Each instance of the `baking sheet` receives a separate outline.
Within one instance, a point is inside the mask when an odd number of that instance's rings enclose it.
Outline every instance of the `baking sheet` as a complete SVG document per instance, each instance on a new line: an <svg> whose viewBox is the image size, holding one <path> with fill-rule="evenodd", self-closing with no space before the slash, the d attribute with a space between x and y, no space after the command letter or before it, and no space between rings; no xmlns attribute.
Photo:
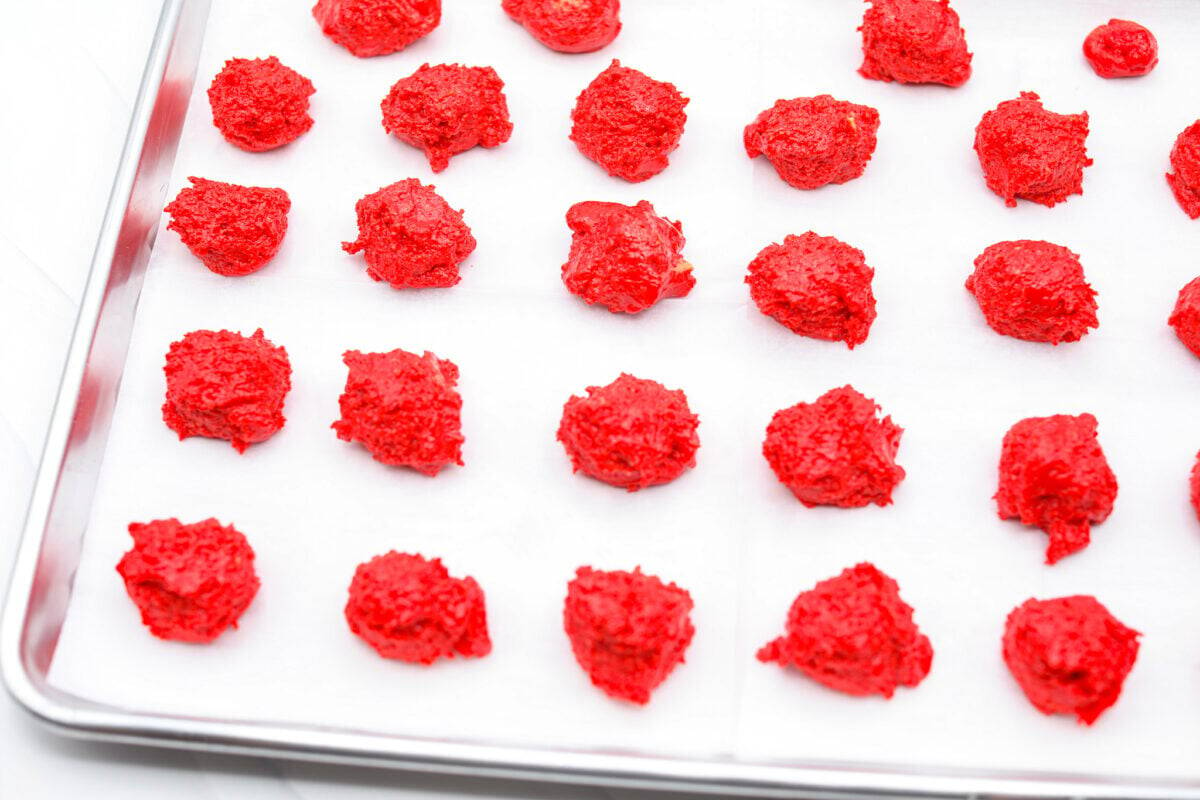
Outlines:
<svg viewBox="0 0 1200 800"><path fill-rule="evenodd" d="M1162 178L1173 137L1200 112L1194 87L1200 6L1189 2L1050 4L956 0L975 58L975 76L961 90L879 84L857 77L860 4L843 0L762 0L743 8L678 0L626 3L622 36L602 53L566 57L540 48L489 0L449 1L439 30L393 57L359 61L324 39L302 4L216 0L169 197L192 175L289 190L290 230L277 260L257 274L232 281L203 271L173 234L162 230L148 272L88 537L50 677L53 686L123 708L247 720L289 721L437 738L776 762L816 761L1195 779L1200 730L1200 630L1196 625L1200 532L1186 502L1186 475L1200 438L1192 401L1200 389L1200 368L1164 325L1178 288L1195 275L1196 226L1176 208ZM753 660L754 649L780 631L789 602L799 590L866 558L895 576L937 652L929 679L889 701L845 697ZM127 523L169 516L233 522L251 538L264 587L239 628L207 648L160 642L145 634L113 568L128 544ZM578 565L650 570L691 590L697 634L687 660L641 709L613 702L592 688L574 663L559 624L565 583ZM1035 713L1008 676L997 653L1004 614L1026 597L1092 592L1146 638L1122 700L1091 729ZM1042 533L994 519L995 462L1004 430L1023 415L1087 411L1099 416L1101 441L1122 485L1115 510L1087 551L1047 569ZM804 509L775 481L758 450L772 411L850 381L906 428L899 460L909 473L888 509ZM433 479L380 465L329 431L343 379L342 350L429 349L461 366L466 465ZM454 573L475 575L487 593L494 654L424 669L382 660L347 631L340 611L355 564L391 548L441 556ZM178 440L160 421L163 355L171 341L196 328L259 328L290 351L294 372L284 431L240 457L223 441ZM685 390L702 421L699 466L673 484L629 495L571 473L554 433L565 397L626 370ZM564 291L557 275L570 241L562 214L578 199L647 200L683 224L699 285L692 293L631 320L586 307ZM796 337L755 311L741 282L747 262L766 244L809 229L858 245L873 266L880 314L867 343L855 350ZM962 283L984 246L1006 238L1046 238L1076 249L1099 296L1101 327L1080 343L1054 348L1008 340L987 330ZM455 289L399 293L371 281L338 243L355 237L353 202L363 194L410 175L435 184L472 226L479 244ZM1092 113L1086 193L1056 208L1007 208L983 186L970 142L982 112L1030 88L1054 111ZM566 140L573 97L613 58L677 85L691 100L687 130L667 172L639 186L608 178ZM494 65L504 80L516 129L509 144L458 156L436 177L418 152L383 134L377 105L392 83L426 61ZM864 178L839 187L798 193L741 151L741 128L775 99L823 92L880 108L880 144ZM314 128L292 146L263 155L235 151L212 129L204 88L226 58L274 55L315 81ZM1102 82L1077 52L1085 33L1111 16L1134 16L1157 32L1165 61L1146 79Z"/></svg>

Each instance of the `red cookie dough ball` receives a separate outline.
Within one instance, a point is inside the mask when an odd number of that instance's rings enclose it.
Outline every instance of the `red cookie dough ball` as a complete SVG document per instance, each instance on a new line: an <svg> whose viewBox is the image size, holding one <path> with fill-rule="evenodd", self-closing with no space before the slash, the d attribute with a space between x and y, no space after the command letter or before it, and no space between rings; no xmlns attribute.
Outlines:
<svg viewBox="0 0 1200 800"><path fill-rule="evenodd" d="M846 508L862 507L872 503L882 506L892 503L892 491L905 476L905 471L894 462L903 429L893 423L889 415L879 419L876 403L848 385L827 392L812 403L800 403L775 413L767 429L762 452L778 478L805 506L830 505Z"/></svg>
<svg viewBox="0 0 1200 800"><path fill-rule="evenodd" d="M745 281L750 287L751 296L760 311L799 335L830 341L843 341L851 349L865 341L876 315L876 306L871 283L875 271L866 264L861 251L832 237L822 237L810 231L798 236L788 235L782 244L772 244L763 249L751 263Z"/></svg>
<svg viewBox="0 0 1200 800"><path fill-rule="evenodd" d="M427 351L421 356L397 349L386 353L345 352L343 359L349 371L344 391L339 399L341 418L332 425L340 440L360 442L377 461L388 465L409 467L433 477L448 464L462 465L461 397L455 389L459 373L456 365Z"/></svg>
<svg viewBox="0 0 1200 800"><path fill-rule="evenodd" d="M968 51L965 36L957 14L949 5L949 0L869 0L871 5L864 14L861 27L864 59L858 73L869 79L910 84L936 83L954 87L963 85L970 76L972 54Z"/></svg>
<svg viewBox="0 0 1200 800"><path fill-rule="evenodd" d="M1200 519L1200 452L1196 457L1196 461L1190 474L1189 486L1190 492L1190 500L1198 519Z"/></svg>
<svg viewBox="0 0 1200 800"><path fill-rule="evenodd" d="M1053 564L1066 556L1084 549L1090 543L1090 525L1103 522L1111 513L1118 488L1117 481L1098 442L1096 417L1086 413L1078 416L1064 415L1026 418L1013 425L1004 437L999 467L999 487L995 496L1000 519L1019 519L1022 524L1039 527L1049 535L1046 563Z"/></svg>
<svg viewBox="0 0 1200 800"><path fill-rule="evenodd" d="M1009 670L1031 703L1044 714L1074 714L1081 723L1090 725L1118 699L1125 679L1135 663L1139 647L1139 632L1125 626L1092 596L1078 595L1045 600L1029 599L1008 615L1003 638L1003 658Z"/></svg>
<svg viewBox="0 0 1200 800"><path fill-rule="evenodd" d="M1195 355L1200 358L1200 276L1187 284L1180 290L1174 310L1169 318L1168 323L1175 331L1177 338Z"/></svg>
<svg viewBox="0 0 1200 800"><path fill-rule="evenodd" d="M358 566L349 588L349 598L344 611L350 630L385 658L426 665L442 658L487 656L492 648L488 633L484 593L472 577L452 578L439 558L428 560L419 555L390 551Z"/></svg>
<svg viewBox="0 0 1200 800"><path fill-rule="evenodd" d="M1170 163L1174 172L1166 175L1167 180L1181 209L1192 219L1200 218L1200 119L1179 133L1170 155Z"/></svg>
<svg viewBox="0 0 1200 800"><path fill-rule="evenodd" d="M913 609L901 600L897 582L870 563L860 563L798 595L789 610L784 635L770 642L757 652L758 661L796 668L824 686L855 696L879 695L890 699L898 686L916 687L930 671L933 653L930 641L912 621Z"/></svg>
<svg viewBox="0 0 1200 800"><path fill-rule="evenodd" d="M660 383L623 373L605 387L589 386L586 397L572 396L565 404L557 436L571 460L574 471L582 471L588 476L632 492L646 487L670 482L695 465L695 454L700 444L697 434L699 418L692 413L683 390L668 390Z"/></svg>
<svg viewBox="0 0 1200 800"><path fill-rule="evenodd" d="M503 10L515 21L519 23L538 41L552 50L567 53L582 53L598 50L612 42L622 28L619 18L620 0L502 0Z"/></svg>
<svg viewBox="0 0 1200 800"><path fill-rule="evenodd" d="M1153 33L1140 24L1128 20L1111 19L1108 23L1097 27L1087 36L1083 44L1083 53L1097 75L1104 78L1131 77L1141 76L1150 72L1158 62L1158 45Z"/></svg>
<svg viewBox="0 0 1200 800"><path fill-rule="evenodd" d="M989 246L974 261L976 271L966 280L966 288L976 299L988 325L998 333L1023 340L1055 344L1076 341L1098 326L1096 293L1087 282L1078 256L1065 247L1045 241L1018 240L1001 242Z"/></svg>
<svg viewBox="0 0 1200 800"><path fill-rule="evenodd" d="M993 110L985 113L976 129L975 148L988 187L1005 201L1007 206L1015 208L1017 197L1050 207L1067 199L1070 194L1082 194L1083 169L1094 162L1087 157L1088 113L1062 115L1045 110L1036 92L1022 92L1019 98L1002 102Z"/></svg>
<svg viewBox="0 0 1200 800"><path fill-rule="evenodd" d="M815 189L830 183L843 183L861 176L873 154L880 120L878 111L871 107L837 100L827 94L779 101L763 112L744 130L744 147L750 159L763 154L786 183L798 189Z"/></svg>
<svg viewBox="0 0 1200 800"><path fill-rule="evenodd" d="M162 639L198 643L211 642L229 627L237 628L237 622L257 593L260 583L254 568L255 555L244 535L232 526L223 526L213 518L186 525L174 518L132 524L127 527L135 545L122 558L116 568L124 581L128 594L140 611L142 620L152 634Z"/></svg>
<svg viewBox="0 0 1200 800"><path fill-rule="evenodd" d="M192 187L182 189L165 210L172 217L167 227L179 234L184 244L212 272L226 276L243 276L258 270L271 260L277 252L287 230L287 217L291 201L283 189L250 187L191 177Z"/></svg>
<svg viewBox="0 0 1200 800"><path fill-rule="evenodd" d="M275 56L264 59L230 59L215 77L208 91L214 124L228 142L244 150L255 152L270 150L292 142L311 128L313 121L309 113L309 97L315 90L310 80L284 65Z"/></svg>
<svg viewBox="0 0 1200 800"><path fill-rule="evenodd" d="M582 154L597 163L611 175L633 182L641 182L663 171L668 165L668 155L677 148L687 119L684 109L689 101L670 83L657 81L636 70L622 66L615 60L579 94L571 116L573 123L570 137Z"/></svg>
<svg viewBox="0 0 1200 800"><path fill-rule="evenodd" d="M441 16L441 0L318 0L311 12L325 35L358 57L369 57L389 54L401 50L429 33L438 26Z"/></svg>
<svg viewBox="0 0 1200 800"><path fill-rule="evenodd" d="M569 258L562 268L562 277L568 291L582 298L589 304L601 304L611 312L636 313L643 311L665 298L684 297L696 285L691 266L679 253L685 242L681 224L657 215L649 202L641 201L635 206L596 201L586 201L573 205L565 217L573 235Z"/></svg>
<svg viewBox="0 0 1200 800"><path fill-rule="evenodd" d="M596 687L612 697L643 705L649 702L651 693L684 659L684 654L695 633L689 614L694 606L690 594L673 583L663 583L658 577L643 574L638 567L633 571L600 571L586 566L578 569L575 578L569 582L564 608L564 627L576 659Z"/></svg>
<svg viewBox="0 0 1200 800"><path fill-rule="evenodd" d="M228 331L197 330L172 343L165 358L166 396L162 411L164 423L182 439L197 436L228 440L240 454L248 445L264 441L280 430L285 424L282 408L290 388L291 367L286 350L266 339L259 328L250 338Z"/></svg>
<svg viewBox="0 0 1200 800"><path fill-rule="evenodd" d="M343 242L342 247L348 254L363 252L369 276L375 280L386 282L395 289L441 287L452 287L460 281L459 266L475 249L476 242L460 211L454 209L430 186L410 178L392 184L362 198L355 204L359 233L355 242Z"/></svg>
<svg viewBox="0 0 1200 800"><path fill-rule="evenodd" d="M513 128L503 90L504 84L492 67L469 67L458 64L424 65L413 74L396 82L381 104L384 130L406 143L423 150L434 172L440 172L448 166L450 157L475 147L493 148L509 140Z"/></svg>

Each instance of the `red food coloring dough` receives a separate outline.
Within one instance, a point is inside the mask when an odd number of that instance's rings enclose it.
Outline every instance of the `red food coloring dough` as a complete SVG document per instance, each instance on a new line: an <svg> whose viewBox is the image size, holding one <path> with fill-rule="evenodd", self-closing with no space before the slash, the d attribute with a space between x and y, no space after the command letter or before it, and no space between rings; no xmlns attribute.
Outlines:
<svg viewBox="0 0 1200 800"><path fill-rule="evenodd" d="M1198 453L1189 477L1189 495L1191 504L1196 514L1198 519L1200 519L1200 453Z"/></svg>
<svg viewBox="0 0 1200 800"><path fill-rule="evenodd" d="M1076 595L1045 600L1029 599L1012 611L1006 620L1002 652L1007 667L1033 706L1046 715L1067 714L1076 716L1080 723L1090 725L1118 699L1125 679L1134 665L1139 649L1139 632L1125 626L1092 596Z"/></svg>
<svg viewBox="0 0 1200 800"><path fill-rule="evenodd" d="M257 593L260 583L254 568L255 553L242 533L211 518L192 524L182 524L177 518L129 524L128 530L134 541L133 548L124 554L116 568L124 581L128 593L140 612L143 623L153 635L163 639L195 643L208 643L236 624Z"/></svg>
<svg viewBox="0 0 1200 800"><path fill-rule="evenodd" d="M194 436L228 440L240 454L250 445L270 438L284 426L283 406L290 387L291 366L285 348L273 345L259 328L250 338L230 331L197 330L172 343L165 358L166 396L162 410L163 420L182 440Z"/></svg>
<svg viewBox="0 0 1200 800"><path fill-rule="evenodd" d="M893 489L905 478L905 472L895 461L903 429L892 422L890 416L879 417L876 403L848 385L830 390L811 403L802 402L776 412L767 428L762 452L777 477L805 506L830 505L845 508L861 507L873 503L882 507L891 503Z"/></svg>
<svg viewBox="0 0 1200 800"><path fill-rule="evenodd" d="M230 59L215 77L208 91L214 124L228 142L244 150L255 152L270 150L292 142L311 128L313 121L309 113L309 97L316 92L311 81L283 64L275 56L264 59Z"/></svg>
<svg viewBox="0 0 1200 800"><path fill-rule="evenodd" d="M339 399L341 418L332 425L340 440L360 442L376 460L387 465L409 467L429 476L435 476L448 464L462 465L461 398L455 388L459 373L456 365L427 351L421 356L398 349L383 353L346 352L342 358L349 371L344 390Z"/></svg>
<svg viewBox="0 0 1200 800"><path fill-rule="evenodd" d="M1051 565L1089 545L1091 525L1103 522L1111 514L1119 486L1097 439L1097 419L1086 413L1077 416L1065 415L1026 418L1013 425L1004 437L999 465L999 487L995 496L1000 519L1019 519L1022 524L1039 527L1050 536L1045 561Z"/></svg>
<svg viewBox="0 0 1200 800"><path fill-rule="evenodd" d="M429 665L442 658L487 656L493 648L488 633L484 593L472 577L453 578L439 559L392 551L358 565L349 588L349 598L344 611L350 630L368 644L382 657L417 664Z"/></svg>
<svg viewBox="0 0 1200 800"><path fill-rule="evenodd" d="M1035 92L1022 92L1019 98L1002 102L993 110L985 113L976 128L975 148L988 188L1005 200L1006 206L1015 207L1018 198L1051 207L1074 194L1082 194L1083 169L1094 162L1087 156L1086 141L1089 130L1087 112L1065 115L1047 111Z"/></svg>
<svg viewBox="0 0 1200 800"><path fill-rule="evenodd" d="M693 602L688 592L672 583L663 583L657 576L643 574L638 567L633 571L602 571L586 566L578 569L575 578L569 582L563 613L564 627L576 659L596 687L612 697L643 705L649 702L652 693L684 659L684 654L694 635L694 628L690 618Z"/></svg>
<svg viewBox="0 0 1200 800"><path fill-rule="evenodd" d="M1187 284L1180 290L1174 309L1168 320L1168 324L1173 328L1178 339L1196 356L1200 358L1200 276Z"/></svg>
<svg viewBox="0 0 1200 800"><path fill-rule="evenodd" d="M1084 39L1083 54L1097 75L1103 78L1134 77L1148 74L1158 64L1158 43L1152 32L1140 24L1128 20L1112 19L1107 23L1096 28Z"/></svg>
<svg viewBox="0 0 1200 800"><path fill-rule="evenodd" d="M428 34L439 25L441 14L441 0L318 0L311 12L326 36L358 57L370 57L389 54L403 49Z"/></svg>
<svg viewBox="0 0 1200 800"><path fill-rule="evenodd" d="M365 196L355 203L359 234L355 242L343 242L342 247L348 254L363 253L369 277L386 283L396 289L450 287L460 282L459 266L475 249L476 241L463 219L462 211L454 209L430 186L411 178L397 182Z"/></svg>
<svg viewBox="0 0 1200 800"><path fill-rule="evenodd" d="M619 17L620 0L502 0L502 7L509 17L521 25L538 41L552 50L567 53L584 53L601 49L613 41L621 29Z"/></svg>
<svg viewBox="0 0 1200 800"><path fill-rule="evenodd" d="M756 653L759 661L795 668L824 686L854 696L880 695L890 699L898 686L916 687L930 671L933 654L931 643L913 621L913 609L901 600L897 582L868 562L844 570L840 575L818 582L813 589L799 593L788 611L784 635L766 644Z"/></svg>
<svg viewBox="0 0 1200 800"><path fill-rule="evenodd" d="M1087 282L1078 256L1065 247L1045 241L1018 240L1001 242L989 246L974 260L975 270L966 280L966 288L975 297L988 325L998 333L1023 340L1056 344L1077 341L1098 325L1096 293Z"/></svg>
<svg viewBox="0 0 1200 800"><path fill-rule="evenodd" d="M1180 132L1170 154L1170 164L1174 172L1166 175L1167 181L1181 209L1192 219L1200 218L1200 119Z"/></svg>
<svg viewBox="0 0 1200 800"><path fill-rule="evenodd" d="M668 165L668 157L678 146L687 118L684 109L689 101L670 83L655 80L614 60L609 67L599 74L579 95L571 116L573 123L570 138L582 154L602 167L608 174L632 182L644 181L663 171Z"/></svg>
<svg viewBox="0 0 1200 800"><path fill-rule="evenodd" d="M413 74L396 82L381 104L384 129L402 141L423 151L435 173L448 167L450 157L475 147L493 148L509 140L513 128L503 90L504 84L492 67L471 67L458 64L424 65Z"/></svg>
<svg viewBox="0 0 1200 800"><path fill-rule="evenodd" d="M841 184L861 176L874 152L880 119L878 111L871 107L837 100L827 94L779 101L763 112L744 131L744 147L750 159L764 155L787 184L800 189L815 189L831 183Z"/></svg>
<svg viewBox="0 0 1200 800"><path fill-rule="evenodd" d="M962 86L970 76L972 60L958 16L947 0L868 0L871 4L864 14L861 27L864 61L858 72L866 78L888 82L894 81L907 84L942 84L953 87Z"/></svg>
<svg viewBox="0 0 1200 800"><path fill-rule="evenodd" d="M686 296L696 284L691 265L680 253L685 242L681 224L657 215L652 205L645 200L631 206L611 202L585 201L572 206L565 217L572 234L572 243L568 260L562 267L562 278L568 290L588 303L602 305L611 312L633 314L646 310L662 299Z"/></svg>
<svg viewBox="0 0 1200 800"><path fill-rule="evenodd" d="M193 186L182 189L165 210L172 217L166 228L178 233L184 244L212 272L226 276L243 276L260 269L275 256L287 231L287 216L291 204L287 193L283 189L250 187L193 177L189 177Z"/></svg>
<svg viewBox="0 0 1200 800"><path fill-rule="evenodd" d="M683 390L668 390L660 383L623 373L616 380L603 387L589 386L586 397L573 396L565 403L557 436L571 460L573 469L603 482L632 492L646 487L670 482L695 465L699 439L697 433L699 419L691 410Z"/></svg>
<svg viewBox="0 0 1200 800"><path fill-rule="evenodd" d="M750 264L745 281L750 287L751 296L760 311L799 335L830 341L843 341L851 349L865 341L876 315L876 305L871 284L875 272L866 263L861 251L835 238L820 236L810 231L798 236L788 235L781 244L772 244L763 249Z"/></svg>

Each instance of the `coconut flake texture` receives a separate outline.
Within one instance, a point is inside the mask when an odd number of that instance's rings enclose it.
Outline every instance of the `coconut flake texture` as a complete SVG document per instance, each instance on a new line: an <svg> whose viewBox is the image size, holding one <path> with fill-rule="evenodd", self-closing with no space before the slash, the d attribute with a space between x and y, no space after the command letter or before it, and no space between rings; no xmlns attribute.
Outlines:
<svg viewBox="0 0 1200 800"><path fill-rule="evenodd" d="M870 4L865 13L860 27L864 60L858 72L865 77L879 81L913 84L933 83L956 87L965 83L970 76L972 55L968 50L964 32L960 25L959 18L947 0L869 0Z"/></svg>
<svg viewBox="0 0 1200 800"><path fill-rule="evenodd" d="M312 14L326 36L358 57L370 57L389 54L403 49L433 31L441 21L441 0L319 0L312 9Z"/></svg>
<svg viewBox="0 0 1200 800"><path fill-rule="evenodd" d="M247 275L265 266L276 254L287 231L290 199L283 189L250 187L193 177L189 177L193 186L184 188L164 210L172 217L166 228L178 233L185 246L212 272L231 277Z"/></svg>
<svg viewBox="0 0 1200 800"><path fill-rule="evenodd" d="M502 7L509 17L523 26L536 40L550 49L565 53L583 53L601 49L613 41L621 29L619 17L620 0L523 0L503 0Z"/></svg>
<svg viewBox="0 0 1200 800"><path fill-rule="evenodd" d="M271 56L265 59L230 59L214 78L208 91L214 124L228 142L244 150L255 152L271 150L288 144L312 128L313 120L309 113L309 97L316 92L311 81Z"/></svg>
<svg viewBox="0 0 1200 800"><path fill-rule="evenodd" d="M859 177L863 174L876 146L880 117L875 108L838 100L827 94L778 101L760 114L744 131L743 143L748 157L765 156L785 182L798 189L815 189L831 183L840 184Z"/></svg>

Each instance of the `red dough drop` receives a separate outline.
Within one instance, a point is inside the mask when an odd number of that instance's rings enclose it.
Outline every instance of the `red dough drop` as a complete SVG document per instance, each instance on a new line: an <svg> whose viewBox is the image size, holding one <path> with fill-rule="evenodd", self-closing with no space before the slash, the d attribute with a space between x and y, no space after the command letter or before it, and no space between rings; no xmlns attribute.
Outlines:
<svg viewBox="0 0 1200 800"><path fill-rule="evenodd" d="M1177 338L1195 355L1200 358L1200 276L1187 284L1180 290L1175 307L1168 321L1169 325L1174 328Z"/></svg>
<svg viewBox="0 0 1200 800"><path fill-rule="evenodd" d="M223 526L214 518L187 525L174 518L132 524L127 527L135 545L122 558L116 568L124 581L128 594L140 611L143 624L158 638L197 643L211 642L229 627L234 627L257 593L260 583L254 568L255 555L244 535L232 526Z"/></svg>
<svg viewBox="0 0 1200 800"><path fill-rule="evenodd" d="M582 53L598 50L612 42L622 28L619 20L620 0L502 0L503 10L515 21L519 23L538 41L550 49L566 53Z"/></svg>
<svg viewBox="0 0 1200 800"><path fill-rule="evenodd" d="M605 387L589 386L586 397L572 396L565 404L557 436L572 461L573 471L582 471L588 476L632 492L646 487L670 482L695 465L695 455L700 443L697 434L700 419L691 411L683 390L667 390L662 384L623 373Z"/></svg>
<svg viewBox="0 0 1200 800"><path fill-rule="evenodd" d="M971 59L957 13L949 6L949 0L869 0L872 6L865 12L861 26L864 60L858 72L867 78L888 82L895 81L908 84L936 83L954 87L963 85L971 75Z"/></svg>
<svg viewBox="0 0 1200 800"><path fill-rule="evenodd" d="M763 249L751 263L745 281L750 287L751 296L760 311L799 335L830 341L843 341L851 349L865 341L876 315L876 306L871 284L874 272L866 263L861 251L832 237L822 237L810 231L798 236L788 235L782 244L772 244Z"/></svg>
<svg viewBox="0 0 1200 800"><path fill-rule="evenodd" d="M1045 110L1037 93L1023 91L1018 99L1001 102L996 109L985 113L976 129L975 148L988 188L1005 200L1006 206L1015 207L1017 197L1051 207L1073 194L1082 194L1083 169L1094 162L1087 157L1088 113L1062 115Z"/></svg>
<svg viewBox="0 0 1200 800"><path fill-rule="evenodd" d="M313 121L309 113L309 97L316 92L311 81L283 64L275 56L264 59L230 59L214 78L208 92L214 123L226 140L244 150L255 152L277 148L292 142L311 128Z"/></svg>
<svg viewBox="0 0 1200 800"><path fill-rule="evenodd" d="M427 666L440 658L487 656L493 648L488 633L484 594L474 578L452 578L439 558L428 560L421 556L391 551L358 566L349 588L349 597L344 613L350 629L383 657Z"/></svg>
<svg viewBox="0 0 1200 800"><path fill-rule="evenodd" d="M1200 453L1197 453L1196 460L1190 475L1189 486L1191 504L1196 514L1198 519L1200 519Z"/></svg>
<svg viewBox="0 0 1200 800"><path fill-rule="evenodd" d="M1167 180L1181 209L1192 219L1200 218L1200 119L1179 133L1170 155L1170 163L1174 172L1166 175Z"/></svg>
<svg viewBox="0 0 1200 800"><path fill-rule="evenodd" d="M1128 20L1111 19L1108 23L1097 27L1087 36L1083 44L1083 53L1097 75L1104 78L1131 77L1141 76L1150 72L1158 64L1158 45L1153 33L1140 24Z"/></svg>
<svg viewBox="0 0 1200 800"><path fill-rule="evenodd" d="M287 217L291 201L283 189L249 187L199 178L189 177L192 187L182 189L165 210L172 217L167 227L179 234L184 244L212 272L226 276L243 276L258 270L272 259L277 252L287 231Z"/></svg>
<svg viewBox="0 0 1200 800"><path fill-rule="evenodd" d="M1102 522L1110 515L1119 488L1098 441L1096 417L1086 413L1078 416L1062 415L1026 418L1013 425L1004 437L999 467L999 487L995 496L1000 519L1019 519L1022 524L1039 527L1050 536L1045 562L1052 565L1066 556L1084 549L1090 543L1090 525Z"/></svg>
<svg viewBox="0 0 1200 800"><path fill-rule="evenodd" d="M198 436L228 440L240 454L249 445L267 440L284 426L283 406L290 387L291 366L285 349L272 344L259 328L250 338L228 331L197 330L172 343L165 359L166 397L162 410L164 423L182 439Z"/></svg>
<svg viewBox="0 0 1200 800"><path fill-rule="evenodd" d="M345 352L343 360L349 370L345 388L339 399L341 418L332 425L340 440L360 442L377 461L388 465L409 467L433 477L448 464L462 465L461 398L455 388L459 375L457 366L427 351L421 356L397 349L386 353Z"/></svg>
<svg viewBox="0 0 1200 800"><path fill-rule="evenodd" d="M658 577L644 574L638 568L633 571L599 571L586 566L578 569L575 578L569 582L564 608L564 627L576 659L596 687L612 697L643 705L649 702L652 691L667 678L677 665L684 662L684 654L695 633L689 614L694 606L690 594L673 583L664 584Z"/></svg>
<svg viewBox="0 0 1200 800"><path fill-rule="evenodd" d="M837 100L827 94L779 101L763 112L744 131L744 147L751 160L763 154L786 183L798 189L815 189L830 183L841 184L861 176L874 152L880 119L878 111L871 107Z"/></svg>
<svg viewBox="0 0 1200 800"><path fill-rule="evenodd" d="M912 621L913 609L900 599L898 583L869 563L860 563L798 595L789 610L784 634L758 650L757 658L764 663L776 662L783 667L794 667L824 686L855 696L879 695L890 699L898 686L916 687L930 671L933 653L930 641Z"/></svg>
<svg viewBox="0 0 1200 800"><path fill-rule="evenodd" d="M892 502L892 490L905 478L905 471L894 462L903 429L893 423L889 415L879 419L876 403L848 385L830 390L812 403L800 403L775 413L768 427L763 445L763 454L778 478L805 506L830 505L846 508L862 507L872 503L884 507Z"/></svg>
<svg viewBox="0 0 1200 800"><path fill-rule="evenodd" d="M469 67L458 64L424 65L413 74L396 82L382 102L383 128L403 142L423 150L434 172L440 172L448 166L450 157L475 147L493 148L509 140L513 128L503 90L504 84L492 67Z"/></svg>
<svg viewBox="0 0 1200 800"><path fill-rule="evenodd" d="M1077 255L1065 247L1045 241L1018 240L994 243L975 259L975 271L966 281L966 289L974 295L989 326L998 333L1029 341L1056 344L1077 341L1098 325L1096 293L1085 280L1082 266Z"/></svg>
<svg viewBox="0 0 1200 800"><path fill-rule="evenodd" d="M635 206L596 201L584 201L572 206L565 217L573 235L569 258L562 268L562 278L568 290L591 304L603 304L610 312L637 313L643 311L665 298L684 297L696 285L691 266L679 253L685 242L681 224L658 216L650 202L641 201Z"/></svg>
<svg viewBox="0 0 1200 800"><path fill-rule="evenodd" d="M611 175L633 182L641 182L663 171L668 165L668 155L677 148L687 119L684 109L689 101L670 83L657 81L636 70L622 66L615 60L579 94L571 116L573 123L570 137L582 154L597 163Z"/></svg>
<svg viewBox="0 0 1200 800"><path fill-rule="evenodd" d="M401 50L429 33L438 26L441 16L441 0L318 0L311 12L326 36L358 57L369 57L389 54Z"/></svg>
<svg viewBox="0 0 1200 800"><path fill-rule="evenodd" d="M348 253L364 252L368 276L377 281L384 281L396 289L413 288L452 287L460 281L459 266L476 247L476 242L460 211L452 209L434 189L410 178L394 183L360 199L356 204L359 234L355 242L343 242L342 247Z"/></svg>
<svg viewBox="0 0 1200 800"><path fill-rule="evenodd" d="M1118 699L1125 679L1135 663L1140 633L1125 626L1092 596L1078 595L1045 600L1030 599L1008 614L1003 639L1003 658L1011 673L1032 704L1044 714L1074 714L1081 723L1090 725Z"/></svg>

